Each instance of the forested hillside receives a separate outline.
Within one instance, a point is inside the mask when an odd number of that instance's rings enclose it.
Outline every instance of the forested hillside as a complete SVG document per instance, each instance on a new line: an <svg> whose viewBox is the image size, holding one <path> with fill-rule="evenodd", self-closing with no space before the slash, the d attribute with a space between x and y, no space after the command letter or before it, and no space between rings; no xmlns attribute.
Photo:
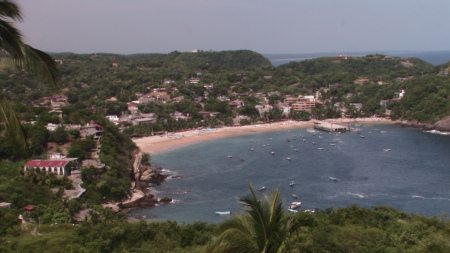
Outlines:
<svg viewBox="0 0 450 253"><path fill-rule="evenodd" d="M53 55L61 70L61 77L58 87L48 87L27 72L4 66L0 71L3 93L11 103L22 124L30 146L24 151L10 138L4 134L0 135L0 200L7 208L0 208L0 251L15 252L58 251L60 245L65 245L74 251L111 252L135 251L152 252L204 252L212 246L226 224L200 224L181 225L173 222L151 223L127 223L122 213L117 214L100 204L122 202L135 190L133 164L138 150L130 138L197 128L258 124L289 119L302 120L335 118L380 117L433 124L450 115L450 62L436 67L418 59L373 55L362 57L335 56L290 63L274 68L268 59L253 51L241 50L237 51L123 55L62 53ZM296 225L288 234L284 248L288 252L296 252L300 249L307 252L448 252L450 247L448 239L449 224L447 219L440 217L431 218L402 213L388 207L377 207L370 209L350 207L342 209L316 210L316 213L282 214L278 216L282 221L293 220ZM55 152L84 163L79 170L84 193L70 200L63 192L74 189L74 183L67 178L43 171L24 172L24 164L31 159L45 159ZM84 220L75 218L82 209L88 214ZM150 157L143 156L142 164L150 167ZM19 214L26 218L27 225L20 225ZM4 132L4 126L0 124L0 131Z"/></svg>

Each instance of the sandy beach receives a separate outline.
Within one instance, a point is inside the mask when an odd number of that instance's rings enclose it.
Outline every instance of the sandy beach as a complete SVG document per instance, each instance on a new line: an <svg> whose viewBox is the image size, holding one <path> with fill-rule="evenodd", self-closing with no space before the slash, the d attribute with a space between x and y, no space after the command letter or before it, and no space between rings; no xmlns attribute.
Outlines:
<svg viewBox="0 0 450 253"><path fill-rule="evenodd" d="M142 152L147 152L151 154L156 154L166 152L178 148L186 146L203 141L228 137L237 135L257 133L261 132L283 130L298 128L310 128L314 126L314 121L299 122L297 121L285 121L274 123L233 127L229 127L210 129L183 131L185 132L169 133L164 135L139 138L132 139ZM333 123L352 124L393 124L394 122L388 119L380 118L369 118L347 119L342 118L332 120Z"/></svg>

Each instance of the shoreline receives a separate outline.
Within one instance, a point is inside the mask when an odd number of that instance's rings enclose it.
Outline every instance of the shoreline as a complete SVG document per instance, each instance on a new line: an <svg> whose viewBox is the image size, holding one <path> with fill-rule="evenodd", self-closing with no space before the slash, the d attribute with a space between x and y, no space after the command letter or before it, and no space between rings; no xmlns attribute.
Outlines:
<svg viewBox="0 0 450 253"><path fill-rule="evenodd" d="M258 133L271 131L284 130L299 128L312 128L314 125L314 121L294 121L286 121L273 123L230 127L226 127L213 129L191 130L180 132L169 133L159 136L151 136L133 139L133 141L139 148L142 152L146 152L152 154L158 154L184 147L200 142L224 138L231 136ZM395 122L389 119L381 118L360 118L352 119L341 118L337 119L329 119L328 121L332 120L334 123L345 124L394 124Z"/></svg>

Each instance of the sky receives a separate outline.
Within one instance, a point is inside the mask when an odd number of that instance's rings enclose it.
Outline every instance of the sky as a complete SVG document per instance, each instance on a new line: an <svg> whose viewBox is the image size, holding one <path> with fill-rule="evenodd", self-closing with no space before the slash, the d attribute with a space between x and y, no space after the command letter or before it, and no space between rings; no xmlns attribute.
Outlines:
<svg viewBox="0 0 450 253"><path fill-rule="evenodd" d="M175 51L188 52L195 49L216 51L248 49L262 54L344 52L402 50L422 50L427 51L450 50L450 0L129 0L125 1L115 0L16 0L20 7L24 16L23 22L14 24L23 32L27 44L47 52L100 53L132 54L137 53L167 53Z"/></svg>

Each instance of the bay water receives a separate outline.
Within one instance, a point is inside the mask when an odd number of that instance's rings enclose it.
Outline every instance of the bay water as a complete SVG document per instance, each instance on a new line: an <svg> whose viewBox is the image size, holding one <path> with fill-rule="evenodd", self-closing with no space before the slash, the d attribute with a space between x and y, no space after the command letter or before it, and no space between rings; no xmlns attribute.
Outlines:
<svg viewBox="0 0 450 253"><path fill-rule="evenodd" d="M360 125L355 127L354 131L339 133L316 132L305 128L249 134L202 142L160 154L152 155L152 165L165 168L165 173L182 176L182 178L169 178L161 185L152 187L156 196L160 198L166 196L174 199L172 203L162 204L155 207L135 209L129 214L130 218L135 217L144 217L150 221L159 221L172 220L181 223L191 223L197 221L216 223L224 221L230 215L216 215L215 211L231 211L232 215L243 212L237 198L250 194L249 184L253 185L259 196L278 188L287 211L289 204L294 201L302 201L300 210L332 207L336 208L354 205L369 207L381 205L393 207L405 212L431 216L439 215L445 212L450 212L450 136L438 135L410 129L401 129L391 125ZM263 186L267 189L259 191ZM296 185L290 186L291 181ZM330 177L338 179L333 181Z"/></svg>

